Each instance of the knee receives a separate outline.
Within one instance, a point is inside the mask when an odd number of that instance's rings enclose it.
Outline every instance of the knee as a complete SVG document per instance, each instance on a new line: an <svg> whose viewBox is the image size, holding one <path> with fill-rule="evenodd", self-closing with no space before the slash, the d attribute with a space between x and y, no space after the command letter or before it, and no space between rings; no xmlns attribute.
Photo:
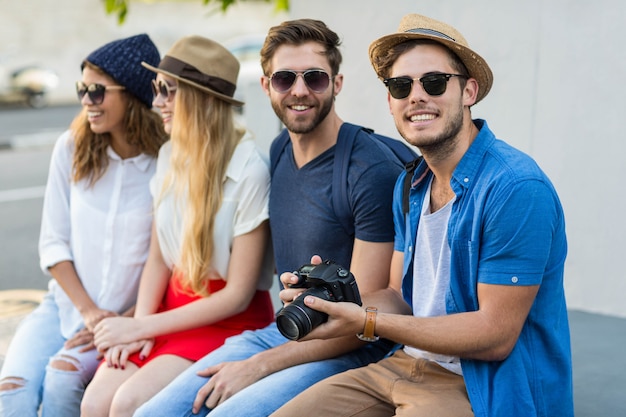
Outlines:
<svg viewBox="0 0 626 417"><path fill-rule="evenodd" d="M81 417L105 417L109 416L110 406L110 397L100 395L97 385L90 384L87 387L82 398L80 405L80 412Z"/></svg>
<svg viewBox="0 0 626 417"><path fill-rule="evenodd" d="M80 405L80 415L86 417L97 417L102 416L104 417L108 416L108 409L103 408L103 404L99 404L98 402L94 401L88 401L84 398Z"/></svg>
<svg viewBox="0 0 626 417"><path fill-rule="evenodd" d="M75 372L79 370L79 361L75 358L71 356L67 355L59 355L50 361L50 367L56 370L66 371L71 372Z"/></svg>
<svg viewBox="0 0 626 417"><path fill-rule="evenodd" d="M5 391L10 391L15 390L21 388L25 386L26 382L23 378L15 377L7 377L0 380L0 392Z"/></svg>
<svg viewBox="0 0 626 417"><path fill-rule="evenodd" d="M125 392L127 390L119 389L114 396L110 406L109 416L128 416L133 415L135 411L141 404L137 397L131 392Z"/></svg>

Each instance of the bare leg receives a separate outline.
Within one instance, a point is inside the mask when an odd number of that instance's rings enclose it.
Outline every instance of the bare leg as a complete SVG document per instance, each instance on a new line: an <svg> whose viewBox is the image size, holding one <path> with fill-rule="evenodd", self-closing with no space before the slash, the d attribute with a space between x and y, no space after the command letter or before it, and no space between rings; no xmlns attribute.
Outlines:
<svg viewBox="0 0 626 417"><path fill-rule="evenodd" d="M90 384L88 385L81 403L81 417L108 417L111 404L118 387L126 381L140 369L135 364L128 362L123 370L122 369L110 368L104 362L99 368Z"/></svg>
<svg viewBox="0 0 626 417"><path fill-rule="evenodd" d="M150 399L193 363L192 361L173 355L163 355L154 359L137 371L120 386L114 396L112 402L110 409L110 417L131 417L137 408Z"/></svg>

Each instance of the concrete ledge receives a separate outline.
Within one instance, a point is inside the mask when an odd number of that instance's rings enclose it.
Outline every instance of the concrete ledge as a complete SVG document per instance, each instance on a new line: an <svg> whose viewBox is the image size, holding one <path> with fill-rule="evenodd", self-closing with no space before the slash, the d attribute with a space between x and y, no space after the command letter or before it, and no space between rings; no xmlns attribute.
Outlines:
<svg viewBox="0 0 626 417"><path fill-rule="evenodd" d="M20 289L16 290L10 290L0 291L0 320L12 317L18 315L26 314L36 307L41 302L46 291L42 290L26 289Z"/></svg>
<svg viewBox="0 0 626 417"><path fill-rule="evenodd" d="M0 367L2 366L7 349L17 326L22 319L35 308L38 306L46 292L43 290L20 289L18 290L10 290L0 291Z"/></svg>

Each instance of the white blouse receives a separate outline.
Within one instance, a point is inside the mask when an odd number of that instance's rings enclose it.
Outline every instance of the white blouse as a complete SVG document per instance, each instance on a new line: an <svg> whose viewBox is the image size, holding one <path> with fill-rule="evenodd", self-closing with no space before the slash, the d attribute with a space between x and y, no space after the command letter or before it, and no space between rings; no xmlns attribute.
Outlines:
<svg viewBox="0 0 626 417"><path fill-rule="evenodd" d="M268 204L270 180L268 164L261 155L249 132L237 147L227 168L223 194L223 202L216 216L214 232L214 251L212 266L225 281L227 279L232 243L235 236L242 235L252 231L269 218ZM167 266L171 269L179 263L182 238L184 205L176 204L173 191L169 191L165 196L159 196L166 173L169 168L172 144L169 142L162 146L159 154L156 173L150 185L154 200L156 229L162 255ZM268 246L266 253L264 265L259 272L258 290L268 290L272 284L273 270L273 253Z"/></svg>
<svg viewBox="0 0 626 417"><path fill-rule="evenodd" d="M49 274L48 268L62 261L72 261L86 291L99 308L121 313L131 307L136 301L139 279L148 254L152 220L152 199L149 188L149 182L156 169L156 159L145 154L122 160L110 146L107 150L109 162L106 172L92 187L86 178L76 183L71 180L74 139L68 130L57 140L52 155L45 195L39 245L40 265L45 274ZM55 279L50 279L49 291L53 294L59 309L62 335L67 339L84 326L81 316Z"/></svg>

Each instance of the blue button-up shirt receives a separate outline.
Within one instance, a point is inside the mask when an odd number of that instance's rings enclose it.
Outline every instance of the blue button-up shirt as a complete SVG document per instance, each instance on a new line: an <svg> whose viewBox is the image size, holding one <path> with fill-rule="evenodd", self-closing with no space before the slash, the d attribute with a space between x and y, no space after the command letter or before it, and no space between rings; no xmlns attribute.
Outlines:
<svg viewBox="0 0 626 417"><path fill-rule="evenodd" d="M476 119L479 133L453 172L451 186L456 195L448 226L448 243L451 249L450 286L446 296L446 309L448 314L479 310L477 283L516 286L541 285L514 349L505 360L496 362L460 359L467 390L475 416L573 416L573 404L570 338L563 284L564 263L567 250L564 216L558 196L549 179L529 156L495 138L484 120ZM414 172L409 197L409 213L406 219L402 208L404 173L398 178L394 193L395 250L404 251L403 296L411 304L413 277L414 246L424 194L432 174L423 161Z"/></svg>

